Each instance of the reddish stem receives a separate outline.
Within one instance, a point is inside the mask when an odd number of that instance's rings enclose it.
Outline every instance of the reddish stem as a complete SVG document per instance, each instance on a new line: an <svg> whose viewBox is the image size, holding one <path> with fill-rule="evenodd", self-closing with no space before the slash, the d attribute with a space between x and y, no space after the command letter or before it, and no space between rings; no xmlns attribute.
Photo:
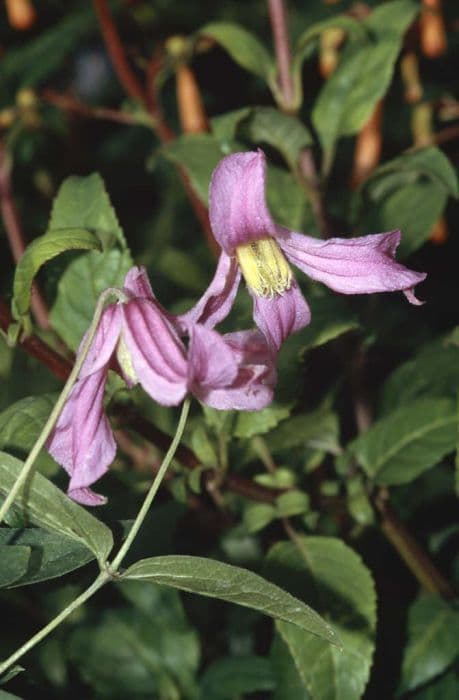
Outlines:
<svg viewBox="0 0 459 700"><path fill-rule="evenodd" d="M293 81L291 71L291 59L290 44L287 20L287 14L284 0L268 0L268 4L278 71L277 76L278 84L283 96L284 105L287 107L293 103L294 93Z"/></svg>

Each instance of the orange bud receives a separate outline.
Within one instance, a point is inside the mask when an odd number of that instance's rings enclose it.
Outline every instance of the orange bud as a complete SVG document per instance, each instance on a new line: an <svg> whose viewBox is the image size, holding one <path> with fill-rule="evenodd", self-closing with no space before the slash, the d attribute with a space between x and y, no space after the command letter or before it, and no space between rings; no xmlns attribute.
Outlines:
<svg viewBox="0 0 459 700"><path fill-rule="evenodd" d="M0 129L9 128L13 123L16 117L16 110L12 108L6 108L0 111Z"/></svg>
<svg viewBox="0 0 459 700"><path fill-rule="evenodd" d="M420 41L423 54L428 57L433 58L439 57L447 51L447 40L444 20L441 9L441 0L423 0L423 8L421 13L419 26L420 28Z"/></svg>
<svg viewBox="0 0 459 700"><path fill-rule="evenodd" d="M427 102L417 105L413 110L411 120L411 128L413 137L413 141L416 146L425 146L432 143L433 131L433 108L431 102Z"/></svg>
<svg viewBox="0 0 459 700"><path fill-rule="evenodd" d="M12 28L22 31L25 31L32 27L36 20L36 12L30 0L6 0L6 9L9 22Z"/></svg>
<svg viewBox="0 0 459 700"><path fill-rule="evenodd" d="M353 170L351 178L351 187L355 189L368 177L377 165L380 159L382 148L382 125L383 103L381 99L377 104L370 118L357 137L354 155L354 161Z"/></svg>
<svg viewBox="0 0 459 700"><path fill-rule="evenodd" d="M338 50L344 40L345 34L343 29L337 27L333 27L326 30L320 35L319 58L319 71L323 78L327 79L335 70L339 60L339 52Z"/></svg>
<svg viewBox="0 0 459 700"><path fill-rule="evenodd" d="M430 237L430 241L435 245L442 245L446 243L448 239L449 235L447 224L445 217L441 217L436 223L431 233Z"/></svg>
<svg viewBox="0 0 459 700"><path fill-rule="evenodd" d="M410 104L413 104L421 100L423 93L422 85L420 81L418 56L414 52L410 51L403 56L401 60L401 75L404 86L404 93L405 101Z"/></svg>
<svg viewBox="0 0 459 700"><path fill-rule="evenodd" d="M209 126L201 96L200 90L193 71L184 63L179 63L176 67L176 91L180 122L184 133L199 133L209 131Z"/></svg>

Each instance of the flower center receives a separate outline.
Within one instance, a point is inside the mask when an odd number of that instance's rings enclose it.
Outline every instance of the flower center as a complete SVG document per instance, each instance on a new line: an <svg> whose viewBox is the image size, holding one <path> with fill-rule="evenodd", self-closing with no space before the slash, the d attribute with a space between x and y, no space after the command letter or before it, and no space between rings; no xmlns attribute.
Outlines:
<svg viewBox="0 0 459 700"><path fill-rule="evenodd" d="M289 265L277 243L273 238L269 237L238 246L235 251L239 264L248 287L258 296L265 297L272 297L277 294L281 294L290 288L292 281L292 275Z"/></svg>
<svg viewBox="0 0 459 700"><path fill-rule="evenodd" d="M116 356L124 377L129 386L135 386L139 381L133 365L131 356L123 336L123 334L121 334L116 347Z"/></svg>

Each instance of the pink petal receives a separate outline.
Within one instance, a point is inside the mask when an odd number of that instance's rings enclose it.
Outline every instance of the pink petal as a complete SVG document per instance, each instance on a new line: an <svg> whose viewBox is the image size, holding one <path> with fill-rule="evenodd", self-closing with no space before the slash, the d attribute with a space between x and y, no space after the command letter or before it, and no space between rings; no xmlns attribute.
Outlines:
<svg viewBox="0 0 459 700"><path fill-rule="evenodd" d="M292 333L299 330L309 324L311 316L309 307L296 281L294 279L290 288L281 295L277 294L272 297L263 297L252 295L254 303L254 309L253 313L255 322L276 352L288 336Z"/></svg>
<svg viewBox="0 0 459 700"><path fill-rule="evenodd" d="M223 410L259 410L270 404L273 398L273 391L276 381L276 372L273 354L268 346L264 336L258 331L241 331L241 332L224 335L222 339L233 356L233 360L238 362L238 371L236 376L226 387L214 388L195 385L192 390L201 401L215 408Z"/></svg>
<svg viewBox="0 0 459 700"><path fill-rule="evenodd" d="M134 369L140 383L150 396L163 405L177 405L185 396L187 389L187 365L184 346L173 326L167 318L155 304L146 300L134 299L121 307L124 318L122 332L129 351Z"/></svg>
<svg viewBox="0 0 459 700"><path fill-rule="evenodd" d="M124 288L131 292L134 297L154 300L155 298L146 270L143 266L139 267L134 266L127 272L124 282Z"/></svg>
<svg viewBox="0 0 459 700"><path fill-rule="evenodd" d="M188 355L189 371L189 382L191 387L196 386L203 389L224 387L230 385L235 379L238 373L238 361L231 349L217 332L199 325L195 325L192 330Z"/></svg>
<svg viewBox="0 0 459 700"><path fill-rule="evenodd" d="M200 323L211 329L220 322L229 314L235 298L239 284L241 275L237 261L222 252L217 267L214 277L206 291L193 308L177 318L177 322L184 333L194 324Z"/></svg>
<svg viewBox="0 0 459 700"><path fill-rule="evenodd" d="M266 164L263 152L259 151L236 153L223 158L213 173L209 191L209 216L214 236L224 251L231 256L237 246L275 234L275 226L267 207L265 197L266 175Z"/></svg>
<svg viewBox="0 0 459 700"><path fill-rule="evenodd" d="M71 393L47 443L47 447L51 455L64 467L71 477L68 492L71 497L89 505L94 505L106 502L104 498L93 493L88 487L102 476L108 469L116 454L116 447L111 428L103 408L103 398L107 371L103 369L77 382L73 388Z"/></svg>
<svg viewBox="0 0 459 700"><path fill-rule="evenodd" d="M395 231L347 239L335 238L323 241L297 233L284 231L285 235L277 238L279 244L288 258L292 262L313 279L323 282L332 289L343 294L368 293L403 290L411 303L418 303L412 292L414 286L425 279L426 274L412 271L394 260L395 251L400 241L400 231Z"/></svg>
<svg viewBox="0 0 459 700"><path fill-rule="evenodd" d="M119 304L110 304L103 312L88 354L81 369L79 377L82 378L99 371L108 365L112 356L119 338L122 318ZM78 350L77 356L79 355L86 338L87 334L85 334Z"/></svg>

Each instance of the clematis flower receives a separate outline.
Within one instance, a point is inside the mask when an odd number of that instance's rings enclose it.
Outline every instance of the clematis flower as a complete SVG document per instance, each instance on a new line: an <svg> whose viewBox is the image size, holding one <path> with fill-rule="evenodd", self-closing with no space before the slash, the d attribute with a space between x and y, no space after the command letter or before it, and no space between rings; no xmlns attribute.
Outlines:
<svg viewBox="0 0 459 700"><path fill-rule="evenodd" d="M290 267L289 261L313 279L324 283L335 291L345 294L357 294L401 290L412 304L420 304L413 292L415 285L423 281L427 275L407 269L393 258L400 239L400 231L395 231L352 238L332 238L324 241L292 231L275 223L268 210L265 197L266 181L266 164L263 151L254 152L236 153L223 158L213 173L209 193L209 213L213 233L222 250L215 276L201 299L182 319L187 323L201 322L210 328L227 316L233 303L242 274L253 299L254 319L274 349L278 349L287 336L307 325L310 320L310 310L300 290Z"/></svg>
<svg viewBox="0 0 459 700"><path fill-rule="evenodd" d="M125 278L124 291L128 300L108 305L102 315L94 338L77 380L50 436L47 446L50 453L66 470L71 477L68 492L73 499L87 505L97 505L105 502L104 497L91 491L90 486L104 474L115 457L116 447L112 431L103 406L104 390L109 367L115 364L129 387L139 383L150 396L159 403L167 406L179 404L189 391L207 405L221 409L259 410L271 402L276 378L273 355L260 331L244 331L221 336L215 331L200 325L189 327L190 342L187 349L174 326L173 317L165 312L154 298L144 269L132 268Z"/></svg>

